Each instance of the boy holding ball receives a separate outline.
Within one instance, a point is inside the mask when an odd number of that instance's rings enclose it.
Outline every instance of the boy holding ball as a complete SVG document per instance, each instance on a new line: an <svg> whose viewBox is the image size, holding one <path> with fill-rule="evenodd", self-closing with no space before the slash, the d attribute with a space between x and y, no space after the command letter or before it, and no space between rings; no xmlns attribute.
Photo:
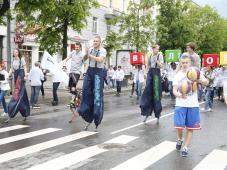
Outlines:
<svg viewBox="0 0 227 170"><path fill-rule="evenodd" d="M197 92L192 90L192 88L193 87L186 87L189 85L193 86L192 85L193 82L188 79L187 77L187 73L190 68L191 64L190 58L187 54L183 54L183 55L180 60L180 64L181 68L179 71L175 76L173 82L173 93L176 97L176 102L174 114L174 125L177 131L177 135L178 139L177 141L176 148L179 152L180 151L183 143L183 129L187 128L186 129L186 135L183 148L181 154L184 158L188 156L188 146L190 142L192 136L193 130L199 130L201 129L200 124L199 107L198 96ZM209 83L207 79L200 73L199 79L195 81L197 82L195 83L200 83L204 85L206 85ZM182 82L186 82L185 81L191 82L190 83L182 84ZM191 89L191 90L181 90L183 89Z"/></svg>

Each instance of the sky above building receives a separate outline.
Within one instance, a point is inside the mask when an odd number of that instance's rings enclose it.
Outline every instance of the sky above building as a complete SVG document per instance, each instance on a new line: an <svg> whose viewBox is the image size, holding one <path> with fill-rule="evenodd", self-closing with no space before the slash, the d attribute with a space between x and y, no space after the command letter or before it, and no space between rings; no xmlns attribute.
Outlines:
<svg viewBox="0 0 227 170"><path fill-rule="evenodd" d="M204 5L209 5L217 9L218 13L222 16L226 18L227 18L227 8L226 10L227 6L227 0L192 0L198 4L203 6Z"/></svg>

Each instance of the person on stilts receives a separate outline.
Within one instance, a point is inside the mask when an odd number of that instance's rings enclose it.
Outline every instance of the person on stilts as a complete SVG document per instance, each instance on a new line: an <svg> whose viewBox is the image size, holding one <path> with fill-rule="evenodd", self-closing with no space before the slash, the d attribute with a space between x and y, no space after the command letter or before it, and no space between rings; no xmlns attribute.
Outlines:
<svg viewBox="0 0 227 170"><path fill-rule="evenodd" d="M103 118L103 106L104 108L103 99L103 88L104 74L103 76L104 63L106 56L106 50L102 47L101 42L101 37L99 36L95 36L93 43L93 47L88 50L86 56L85 54L84 60L89 59L89 67L86 73L84 78L81 102L78 112L83 119L89 123L85 126L84 130L87 130L90 124L94 121L96 127L95 130L96 131Z"/></svg>
<svg viewBox="0 0 227 170"><path fill-rule="evenodd" d="M162 110L161 97L162 97L161 80L161 73L160 69L164 66L164 61L163 57L159 52L159 45L154 45L152 48L152 50L153 54L147 59L146 63L148 71L147 76L146 86L142 95L140 103L141 113L141 115L145 116L144 123L146 122L148 117L151 116L154 110L155 116L159 122L160 115Z"/></svg>

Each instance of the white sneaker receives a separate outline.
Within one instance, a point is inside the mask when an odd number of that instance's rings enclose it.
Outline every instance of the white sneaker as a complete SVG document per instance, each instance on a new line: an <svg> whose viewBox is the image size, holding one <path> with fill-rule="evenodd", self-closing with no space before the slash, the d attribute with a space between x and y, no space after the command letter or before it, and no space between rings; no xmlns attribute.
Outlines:
<svg viewBox="0 0 227 170"><path fill-rule="evenodd" d="M203 112L208 112L209 110L210 109L201 108L200 111Z"/></svg>
<svg viewBox="0 0 227 170"><path fill-rule="evenodd" d="M213 111L210 107L208 110L208 112L212 112Z"/></svg>
<svg viewBox="0 0 227 170"><path fill-rule="evenodd" d="M1 115L2 117L6 117L7 115L7 113L3 112Z"/></svg>

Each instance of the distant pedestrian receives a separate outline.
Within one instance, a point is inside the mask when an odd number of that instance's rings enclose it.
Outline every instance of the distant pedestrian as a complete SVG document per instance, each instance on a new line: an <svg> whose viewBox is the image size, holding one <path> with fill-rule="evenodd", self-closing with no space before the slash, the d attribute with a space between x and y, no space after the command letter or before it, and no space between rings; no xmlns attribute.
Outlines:
<svg viewBox="0 0 227 170"><path fill-rule="evenodd" d="M45 82L47 81L47 70L46 69L42 69L42 71L44 75L44 80L41 80L42 84L41 85L41 93L43 97L45 96L44 83Z"/></svg>
<svg viewBox="0 0 227 170"><path fill-rule="evenodd" d="M215 76L214 71L212 66L208 66L206 69L204 76L209 80L209 84L205 86L205 108L203 108L200 110L204 112L208 112L212 111L213 107L213 100L214 86L214 82Z"/></svg>
<svg viewBox="0 0 227 170"><path fill-rule="evenodd" d="M58 94L57 93L60 83L62 80L61 76L55 72L52 72L52 76L53 88L53 97L52 106L57 106L59 103Z"/></svg>
<svg viewBox="0 0 227 170"><path fill-rule="evenodd" d="M34 66L31 70L29 74L28 80L29 78L31 85L31 96L30 103L33 109L38 109L41 107L36 103L38 102L39 94L42 84L42 81L44 81L44 75L41 69L40 68L40 63L36 61Z"/></svg>
<svg viewBox="0 0 227 170"><path fill-rule="evenodd" d="M119 67L118 65L118 68L116 72L116 79L117 91L116 95L119 96L120 96L122 84L123 80L125 75L123 70L120 65Z"/></svg>
<svg viewBox="0 0 227 170"><path fill-rule="evenodd" d="M2 104L4 111L1 115L3 117L8 116L8 110L7 105L5 100L5 96L7 92L8 91L10 90L10 86L8 81L9 77L9 75L7 71L6 72L4 63L1 62L0 65L0 103Z"/></svg>
<svg viewBox="0 0 227 170"><path fill-rule="evenodd" d="M177 66L175 62L172 62L170 65L169 69L168 70L168 80L169 90L171 98L171 99L175 99L175 97L173 93L173 79L176 74L176 68Z"/></svg>
<svg viewBox="0 0 227 170"><path fill-rule="evenodd" d="M227 66L224 66L223 79L223 95L226 106L227 104Z"/></svg>
<svg viewBox="0 0 227 170"><path fill-rule="evenodd" d="M140 100L141 97L143 84L145 80L144 78L145 72L145 70L142 65L138 65L137 68L137 69L134 76L135 89L137 97L137 100Z"/></svg>
<svg viewBox="0 0 227 170"><path fill-rule="evenodd" d="M112 84L112 89L114 89L115 83L113 77L115 70L114 72L113 66L110 66L107 73L108 81L108 83L110 89Z"/></svg>
<svg viewBox="0 0 227 170"><path fill-rule="evenodd" d="M131 89L130 98L132 98L135 90L135 82L136 84L135 79L135 75L137 71L138 68L136 64L135 66L133 66L131 74L132 80L132 85Z"/></svg>

